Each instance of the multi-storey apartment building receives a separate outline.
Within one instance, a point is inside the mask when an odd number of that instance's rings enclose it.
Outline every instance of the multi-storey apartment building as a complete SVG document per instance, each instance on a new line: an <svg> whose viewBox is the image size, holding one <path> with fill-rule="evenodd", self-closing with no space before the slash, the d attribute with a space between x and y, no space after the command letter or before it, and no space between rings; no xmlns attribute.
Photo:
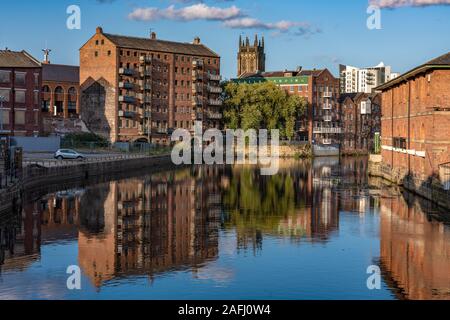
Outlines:
<svg viewBox="0 0 450 320"><path fill-rule="evenodd" d="M295 71L286 71L266 72L253 74L233 80L238 83L251 83L272 82L288 92L288 93L302 97L308 101L308 109L307 114L303 119L298 119L297 134L298 139L311 142L320 145L327 145L338 144L340 140L341 129L339 123L340 119L338 98L339 100L339 79L335 78L328 69L318 70L303 70L300 68Z"/></svg>
<svg viewBox="0 0 450 320"><path fill-rule="evenodd" d="M50 49L44 49L45 57L42 63L42 112L44 117L54 117L71 118L78 117L80 113L79 84L79 67L75 66L55 64L51 64L49 58Z"/></svg>
<svg viewBox="0 0 450 320"><path fill-rule="evenodd" d="M0 135L17 136L35 136L39 135L41 128L41 114L40 110L42 75L42 69L40 63L33 57L25 51L17 52L6 49L7 50L0 50Z"/></svg>
<svg viewBox="0 0 450 320"><path fill-rule="evenodd" d="M445 167L450 168L450 52L422 65L379 87L382 92L382 159L383 173L388 173L395 181L412 182L409 186L420 192L424 187L428 187L440 177L443 182L450 180L450 170L442 172Z"/></svg>
<svg viewBox="0 0 450 320"><path fill-rule="evenodd" d="M345 65L339 65L340 73L340 83L341 93L355 93L359 92L366 93L372 93L373 89L397 77L400 74L392 72L390 66L385 66L383 62L378 65L373 67L361 68Z"/></svg>
<svg viewBox="0 0 450 320"><path fill-rule="evenodd" d="M82 118L91 130L106 137L112 142L148 142L165 144L169 143L171 131L177 128L193 129L194 121L203 121L204 128L220 128L222 116L221 112L220 57L214 52L202 44L199 38L195 38L193 43L186 43L158 40L153 32L148 39L108 34L98 27L96 32L80 50L80 79L82 94Z"/></svg>
<svg viewBox="0 0 450 320"><path fill-rule="evenodd" d="M341 149L344 153L367 153L375 151L375 138L377 133L380 134L381 128L381 94L373 93L374 94L359 93L341 94L340 102L342 131L343 129Z"/></svg>

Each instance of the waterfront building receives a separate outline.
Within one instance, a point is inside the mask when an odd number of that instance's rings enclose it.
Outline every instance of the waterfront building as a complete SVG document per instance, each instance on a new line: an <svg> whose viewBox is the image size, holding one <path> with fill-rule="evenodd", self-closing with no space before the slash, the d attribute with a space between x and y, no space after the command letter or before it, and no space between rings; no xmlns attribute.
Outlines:
<svg viewBox="0 0 450 320"><path fill-rule="evenodd" d="M450 188L448 181L450 173L450 115L450 52L406 72L401 76L377 88L382 91L382 159L383 173L388 174L396 181L402 181L415 190L428 190L431 185L440 185L438 178L444 185L439 188Z"/></svg>
<svg viewBox="0 0 450 320"><path fill-rule="evenodd" d="M283 71L267 72L248 74L234 81L238 83L246 83L250 84L266 82L271 82L283 89L289 94L301 96L308 101L308 110L306 116L297 122L297 139L312 142L318 145L325 145L327 146L340 143L341 135L339 104L339 79L335 78L328 69L315 70L303 70L300 68L294 71Z"/></svg>
<svg viewBox="0 0 450 320"><path fill-rule="evenodd" d="M255 40L252 46L248 37L244 41L240 35L239 42L239 49L237 59L237 63L238 67L237 76L240 77L244 77L249 74L252 74L261 72L265 72L266 57L265 52L265 41L263 36L261 40L258 40L258 36L255 34Z"/></svg>
<svg viewBox="0 0 450 320"><path fill-rule="evenodd" d="M79 67L75 66L55 64L52 64L49 59L50 49L44 49L45 57L42 63L42 113L43 117L57 117L66 119L71 118L78 118L80 113L79 84Z"/></svg>
<svg viewBox="0 0 450 320"><path fill-rule="evenodd" d="M18 52L7 49L0 52L0 135L17 136L38 136L41 130L42 123L40 107L41 99L42 71L40 62L25 51Z"/></svg>
<svg viewBox="0 0 450 320"><path fill-rule="evenodd" d="M381 129L381 94L377 93L370 94L364 93L351 93L341 95L340 100L341 120L343 133L342 134L342 140L341 151L344 153L360 153L367 154L375 151L375 140L376 134L380 135Z"/></svg>
<svg viewBox="0 0 450 320"><path fill-rule="evenodd" d="M359 68L347 65L339 65L340 75L340 87L341 93L356 93L360 92L365 93L371 93L377 87L399 76L399 74L391 71L391 66L387 66L382 62L375 67Z"/></svg>
<svg viewBox="0 0 450 320"><path fill-rule="evenodd" d="M147 38L141 38L104 33L102 28L98 27L95 34L80 48L80 81L82 94L81 103L81 117L90 130L107 138L112 142L148 142L166 144L170 143L170 134L174 129L181 128L193 130L193 125L196 120L203 121L204 128L220 128L222 120L221 108L222 104L220 97L222 90L220 86L220 56L201 43L197 36L192 43L186 43L158 40L154 32Z"/></svg>

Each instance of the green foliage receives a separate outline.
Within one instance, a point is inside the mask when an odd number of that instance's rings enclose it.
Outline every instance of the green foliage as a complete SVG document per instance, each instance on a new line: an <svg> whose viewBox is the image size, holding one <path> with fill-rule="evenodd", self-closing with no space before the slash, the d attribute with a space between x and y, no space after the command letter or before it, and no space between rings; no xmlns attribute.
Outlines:
<svg viewBox="0 0 450 320"><path fill-rule="evenodd" d="M252 129L279 129L282 138L292 139L295 133L295 124L297 119L306 113L307 107L307 101L299 96L290 95L284 90L270 82L254 84L239 84L230 82L224 86L224 118L226 126L231 129L236 129L241 128L245 130Z"/></svg>
<svg viewBox="0 0 450 320"><path fill-rule="evenodd" d="M66 135L62 140L62 145L65 147L95 147L99 148L108 147L109 145L108 141L104 138L100 136L93 133L72 133Z"/></svg>

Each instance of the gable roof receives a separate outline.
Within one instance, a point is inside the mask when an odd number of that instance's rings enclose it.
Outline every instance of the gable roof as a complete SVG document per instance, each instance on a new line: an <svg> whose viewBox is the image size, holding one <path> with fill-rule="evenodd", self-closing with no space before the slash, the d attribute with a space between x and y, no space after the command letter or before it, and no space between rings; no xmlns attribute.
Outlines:
<svg viewBox="0 0 450 320"><path fill-rule="evenodd" d="M425 72L432 69L442 69L440 68L450 69L450 52L429 61L415 68L388 82L374 89L377 90L384 90L388 89L393 86L417 75L417 74Z"/></svg>
<svg viewBox="0 0 450 320"><path fill-rule="evenodd" d="M13 68L37 68L41 67L41 63L25 51L20 51L20 52L8 50L0 50L0 67Z"/></svg>
<svg viewBox="0 0 450 320"><path fill-rule="evenodd" d="M79 74L80 68L77 66L64 65L52 64L42 64L42 77L43 81L67 82L79 83Z"/></svg>
<svg viewBox="0 0 450 320"><path fill-rule="evenodd" d="M210 49L202 44L196 44L176 42L155 39L126 36L104 33L103 35L117 46L123 48L137 49L161 52L166 52L180 54L184 54L202 56L215 57L219 58L219 55L218 55Z"/></svg>

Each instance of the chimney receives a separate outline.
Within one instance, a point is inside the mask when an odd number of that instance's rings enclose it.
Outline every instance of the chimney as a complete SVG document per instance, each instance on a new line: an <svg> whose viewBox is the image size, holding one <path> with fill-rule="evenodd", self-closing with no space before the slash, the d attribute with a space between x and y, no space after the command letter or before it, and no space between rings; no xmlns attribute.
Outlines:
<svg viewBox="0 0 450 320"><path fill-rule="evenodd" d="M199 37L195 37L194 40L193 44L197 45L201 44L201 41Z"/></svg>
<svg viewBox="0 0 450 320"><path fill-rule="evenodd" d="M98 26L96 29L96 33L99 34L103 34L103 30L102 27Z"/></svg>
<svg viewBox="0 0 450 320"><path fill-rule="evenodd" d="M155 32L151 32L150 36L151 40L156 40L157 38L157 36Z"/></svg>

